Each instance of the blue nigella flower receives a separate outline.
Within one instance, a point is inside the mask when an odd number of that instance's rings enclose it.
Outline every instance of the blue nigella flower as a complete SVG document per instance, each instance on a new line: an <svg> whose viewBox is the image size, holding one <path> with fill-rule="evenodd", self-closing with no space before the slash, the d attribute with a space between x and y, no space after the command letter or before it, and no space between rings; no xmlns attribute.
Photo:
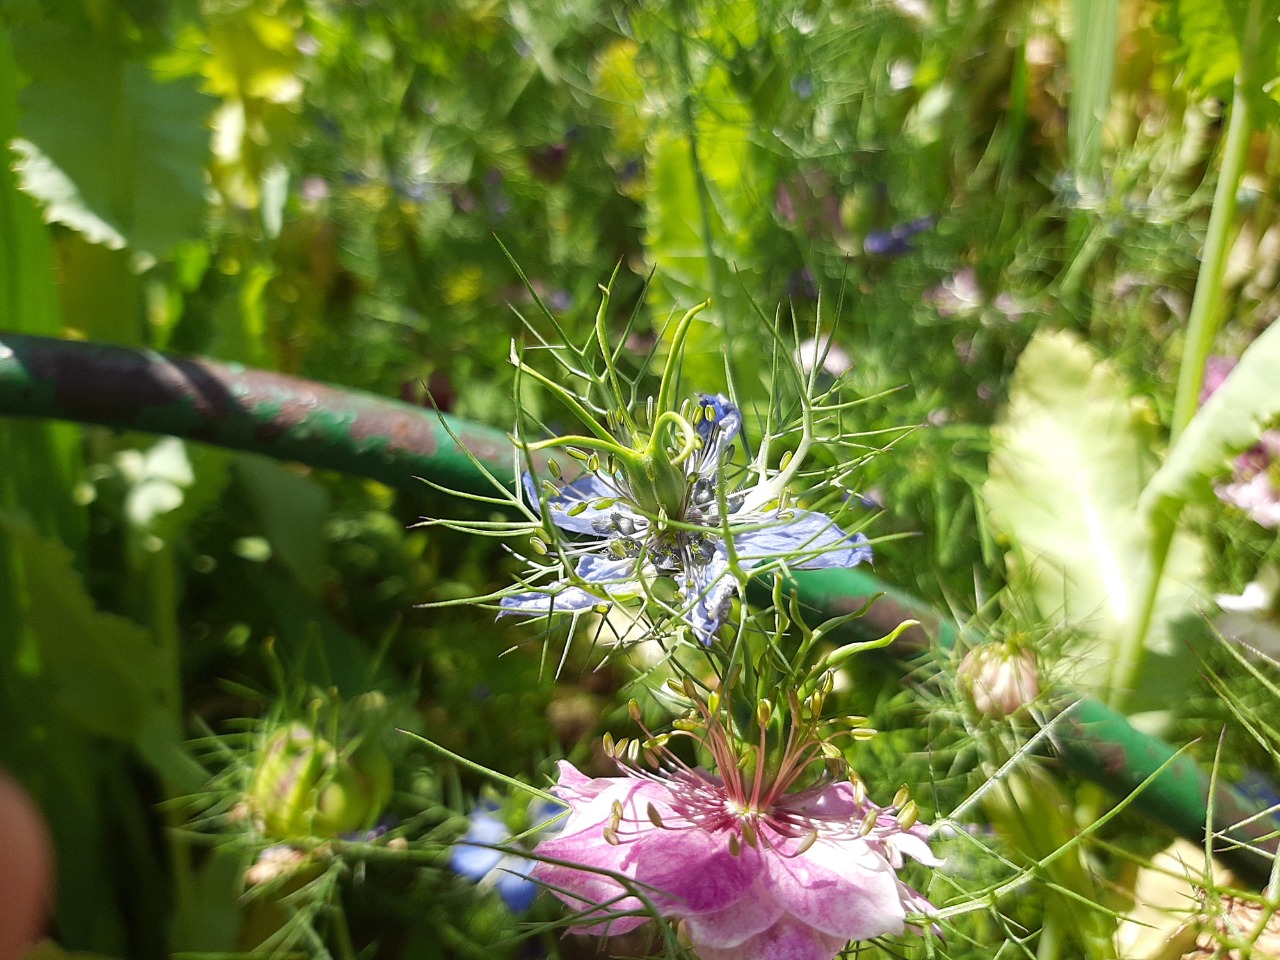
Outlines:
<svg viewBox="0 0 1280 960"><path fill-rule="evenodd" d="M508 909L517 913L527 911L532 905L540 887L530 877L535 861L500 848L511 842L511 831L499 814L499 806L490 799L477 804L470 815L467 833L451 847L450 866L455 873L482 886L495 888ZM560 812L560 806L544 801L534 801L528 812L529 823L537 824L548 820ZM559 824L541 832L552 832L559 829Z"/></svg>
<svg viewBox="0 0 1280 960"><path fill-rule="evenodd" d="M676 516L656 516L640 508L625 475L599 468L567 484L545 500L553 525L580 538L563 544L564 556L577 557L573 577L555 581L542 589L502 598L502 614L546 615L555 612L577 614L651 596L647 582L662 576L676 582L680 614L702 644L710 645L729 614L739 583L730 570L730 551L725 539L726 527L742 571L781 561L794 570L850 567L871 559L871 548L862 533L847 534L826 514L783 505L777 483L761 481L753 486L724 491L724 466L743 423L740 410L723 395L700 395L700 411L694 419L700 447L684 460L685 492ZM526 494L536 510L541 505L534 479L525 474Z"/></svg>

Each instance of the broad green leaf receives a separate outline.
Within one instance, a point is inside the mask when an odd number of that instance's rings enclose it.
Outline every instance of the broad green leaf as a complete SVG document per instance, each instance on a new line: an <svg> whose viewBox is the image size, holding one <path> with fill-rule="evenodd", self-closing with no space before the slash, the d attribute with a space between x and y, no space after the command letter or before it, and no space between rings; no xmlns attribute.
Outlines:
<svg viewBox="0 0 1280 960"><path fill-rule="evenodd" d="M157 710L172 714L178 710L177 666L174 652L155 645L146 630L123 617L96 610L75 568L73 555L59 543L38 534L28 523L10 513L0 513L0 531L15 544L22 571L23 620L36 641L31 667L50 683L57 708L87 732L132 744Z"/></svg>
<svg viewBox="0 0 1280 960"><path fill-rule="evenodd" d="M51 21L13 30L16 60L31 82L20 92L19 171L24 189L46 204L46 217L66 224L95 242L163 256L174 244L201 233L206 203L203 171L210 151L206 121L214 100L199 91L193 78L159 83L147 64L126 58L121 50L84 29Z"/></svg>
<svg viewBox="0 0 1280 960"><path fill-rule="evenodd" d="M1174 523L1184 505L1193 500L1210 496L1210 480L1227 468L1231 457L1257 442L1262 430L1280 415L1280 324L1272 324L1246 350L1237 365L1190 422L1170 452L1164 464L1152 477L1142 494L1141 503L1143 513L1157 523Z"/></svg>
<svg viewBox="0 0 1280 960"><path fill-rule="evenodd" d="M1163 9L1158 20L1179 41L1173 57L1183 63L1185 84L1197 94L1230 100L1232 85L1242 65L1242 50L1251 58L1246 64L1246 94L1257 108L1275 116L1280 91L1274 81L1280 74L1280 20L1273 0L1174 0Z"/></svg>
<svg viewBox="0 0 1280 960"><path fill-rule="evenodd" d="M1020 358L1005 412L993 430L989 480L982 491L993 526L1013 542L1016 557L1024 566L1039 613L1049 622L1077 628L1086 638L1070 646L1069 680L1080 690L1099 691L1106 687L1109 661L1126 636L1136 629L1149 576L1149 532L1137 509L1143 485L1155 466L1153 455L1154 427L1144 408L1131 399L1125 379L1072 334L1058 332L1036 336ZM1182 639L1174 635L1175 622L1194 611L1203 559L1199 542L1180 535L1173 542L1158 596L1158 617L1147 634L1143 688L1130 703L1134 710L1154 706L1176 686L1188 661Z"/></svg>

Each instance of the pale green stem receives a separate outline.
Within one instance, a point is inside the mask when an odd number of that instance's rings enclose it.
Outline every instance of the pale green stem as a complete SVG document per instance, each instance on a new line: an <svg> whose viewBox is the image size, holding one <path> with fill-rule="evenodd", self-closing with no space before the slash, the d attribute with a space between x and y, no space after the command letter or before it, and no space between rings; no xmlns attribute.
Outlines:
<svg viewBox="0 0 1280 960"><path fill-rule="evenodd" d="M699 439L695 429L685 418L675 411L667 410L660 415L653 425L653 431L643 455L651 459L660 453L660 428L669 423L676 427L681 436L681 447L671 461L672 465L679 465L699 448Z"/></svg>
<svg viewBox="0 0 1280 960"><path fill-rule="evenodd" d="M523 362L513 348L511 362L516 366L518 371L531 377L555 394L596 437L605 442L613 442L614 438L600 425L596 419L581 403L578 399L561 386Z"/></svg>
<svg viewBox="0 0 1280 960"><path fill-rule="evenodd" d="M1189 317L1171 426L1171 439L1175 441L1195 414L1203 378L1204 366L1217 330L1224 273L1236 208L1236 195L1247 157L1248 146L1253 129L1252 113L1245 91L1246 60L1242 55L1242 67L1237 77L1229 124L1201 263ZM1257 24L1260 0L1250 3L1250 24Z"/></svg>
<svg viewBox="0 0 1280 960"><path fill-rule="evenodd" d="M1145 651L1145 641L1155 614L1160 584L1165 564L1176 527L1173 523L1160 523L1151 531L1152 541L1149 558L1151 564L1146 581L1139 615L1118 649L1113 663L1106 696L1107 705L1123 713L1123 705L1137 685Z"/></svg>
<svg viewBox="0 0 1280 960"><path fill-rule="evenodd" d="M1249 43L1241 51L1241 64L1235 80L1235 91L1209 223L1207 236L1189 319L1171 425L1171 442L1175 442L1195 414L1203 379L1204 366L1216 332L1231 229L1235 219L1236 197L1253 128L1252 115L1246 91L1252 75L1251 62L1255 52ZM1141 601L1140 613L1120 647L1113 665L1107 695L1107 704L1119 710L1138 683L1143 665L1146 636L1154 619L1161 579L1176 527L1171 523L1159 523L1151 532L1150 568ZM1261 0L1250 0L1245 36L1256 36L1261 18Z"/></svg>
<svg viewBox="0 0 1280 960"><path fill-rule="evenodd" d="M673 409L672 393L675 387L675 375L684 343L687 337L693 318L710 304L710 299L693 306L682 316L673 335L660 383L656 406L656 411L663 412Z"/></svg>
<svg viewBox="0 0 1280 960"><path fill-rule="evenodd" d="M613 397L616 409L625 420L628 431L634 436L636 427L630 412L630 405L621 388L615 367L611 359L613 355L609 345L606 324L606 315L610 300L612 289L620 267L616 267L607 286L601 287L601 301L595 320L595 334L605 365L606 374Z"/></svg>

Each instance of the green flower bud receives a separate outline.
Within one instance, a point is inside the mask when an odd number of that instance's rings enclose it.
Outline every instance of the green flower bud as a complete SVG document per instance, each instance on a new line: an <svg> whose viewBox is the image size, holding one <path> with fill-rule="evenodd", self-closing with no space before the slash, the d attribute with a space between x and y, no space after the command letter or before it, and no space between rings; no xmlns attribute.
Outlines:
<svg viewBox="0 0 1280 960"><path fill-rule="evenodd" d="M382 813L391 796L393 777L390 760L382 749L374 743L366 743L344 756L328 741L300 722L280 728L267 740L252 778L248 799L267 832L286 838L327 837L370 829Z"/></svg>

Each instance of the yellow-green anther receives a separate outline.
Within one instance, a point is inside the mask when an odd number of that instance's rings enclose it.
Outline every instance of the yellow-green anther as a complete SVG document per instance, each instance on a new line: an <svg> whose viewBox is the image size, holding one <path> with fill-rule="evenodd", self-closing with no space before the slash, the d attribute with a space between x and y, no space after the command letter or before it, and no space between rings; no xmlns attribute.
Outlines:
<svg viewBox="0 0 1280 960"><path fill-rule="evenodd" d="M566 452L574 459L584 463L588 461L591 455L585 451L574 447L566 447Z"/></svg>
<svg viewBox="0 0 1280 960"><path fill-rule="evenodd" d="M901 808L910 801L909 787L905 784L896 792L892 805L895 808Z"/></svg>
<svg viewBox="0 0 1280 960"><path fill-rule="evenodd" d="M606 826L602 832L603 839L611 846L617 846L621 844L616 829L611 826Z"/></svg>
<svg viewBox="0 0 1280 960"><path fill-rule="evenodd" d="M614 737L607 731L602 738L602 749L606 757L612 759L616 757L615 744Z"/></svg>
<svg viewBox="0 0 1280 960"><path fill-rule="evenodd" d="M547 462L548 469L554 478L561 479L563 475L562 470L558 462L553 458L549 458Z"/></svg>
<svg viewBox="0 0 1280 960"><path fill-rule="evenodd" d="M762 730L767 727L772 717L773 709L772 703L767 699L761 699L757 705L757 723Z"/></svg>
<svg viewBox="0 0 1280 960"><path fill-rule="evenodd" d="M919 820L919 809L917 804L913 801L909 800L898 813L896 818L900 827L904 830L909 830Z"/></svg>
<svg viewBox="0 0 1280 960"><path fill-rule="evenodd" d="M548 552L547 544L540 538L536 536L531 536L529 540L530 549L534 552L542 556L546 556Z"/></svg>
<svg viewBox="0 0 1280 960"><path fill-rule="evenodd" d="M633 721L639 723L642 717L640 705L636 699L630 698L627 705L628 714Z"/></svg>
<svg viewBox="0 0 1280 960"><path fill-rule="evenodd" d="M874 809L868 811L859 825L858 836L864 838L870 834L875 829L877 822L877 813Z"/></svg>
<svg viewBox="0 0 1280 960"><path fill-rule="evenodd" d="M825 758L833 760L840 760L844 759L843 754L837 746L824 740L820 745L820 750Z"/></svg>
<svg viewBox="0 0 1280 960"><path fill-rule="evenodd" d="M569 508L566 512L568 516L575 517L580 515L588 509L589 505L587 501L579 501Z"/></svg>
<svg viewBox="0 0 1280 960"><path fill-rule="evenodd" d="M646 814L651 823L656 827L660 829L664 827L660 814L651 801L646 808Z"/></svg>
<svg viewBox="0 0 1280 960"><path fill-rule="evenodd" d="M598 454L592 453L587 457L586 464L588 471L595 473L599 471L600 465L600 459Z"/></svg>
<svg viewBox="0 0 1280 960"><path fill-rule="evenodd" d="M808 833L797 847L788 853L788 856L793 858L801 856L814 845L818 838L818 833L815 829Z"/></svg>
<svg viewBox="0 0 1280 960"><path fill-rule="evenodd" d="M740 855L742 849L740 840L736 834L730 834L728 842L728 846L731 856L736 857Z"/></svg>

